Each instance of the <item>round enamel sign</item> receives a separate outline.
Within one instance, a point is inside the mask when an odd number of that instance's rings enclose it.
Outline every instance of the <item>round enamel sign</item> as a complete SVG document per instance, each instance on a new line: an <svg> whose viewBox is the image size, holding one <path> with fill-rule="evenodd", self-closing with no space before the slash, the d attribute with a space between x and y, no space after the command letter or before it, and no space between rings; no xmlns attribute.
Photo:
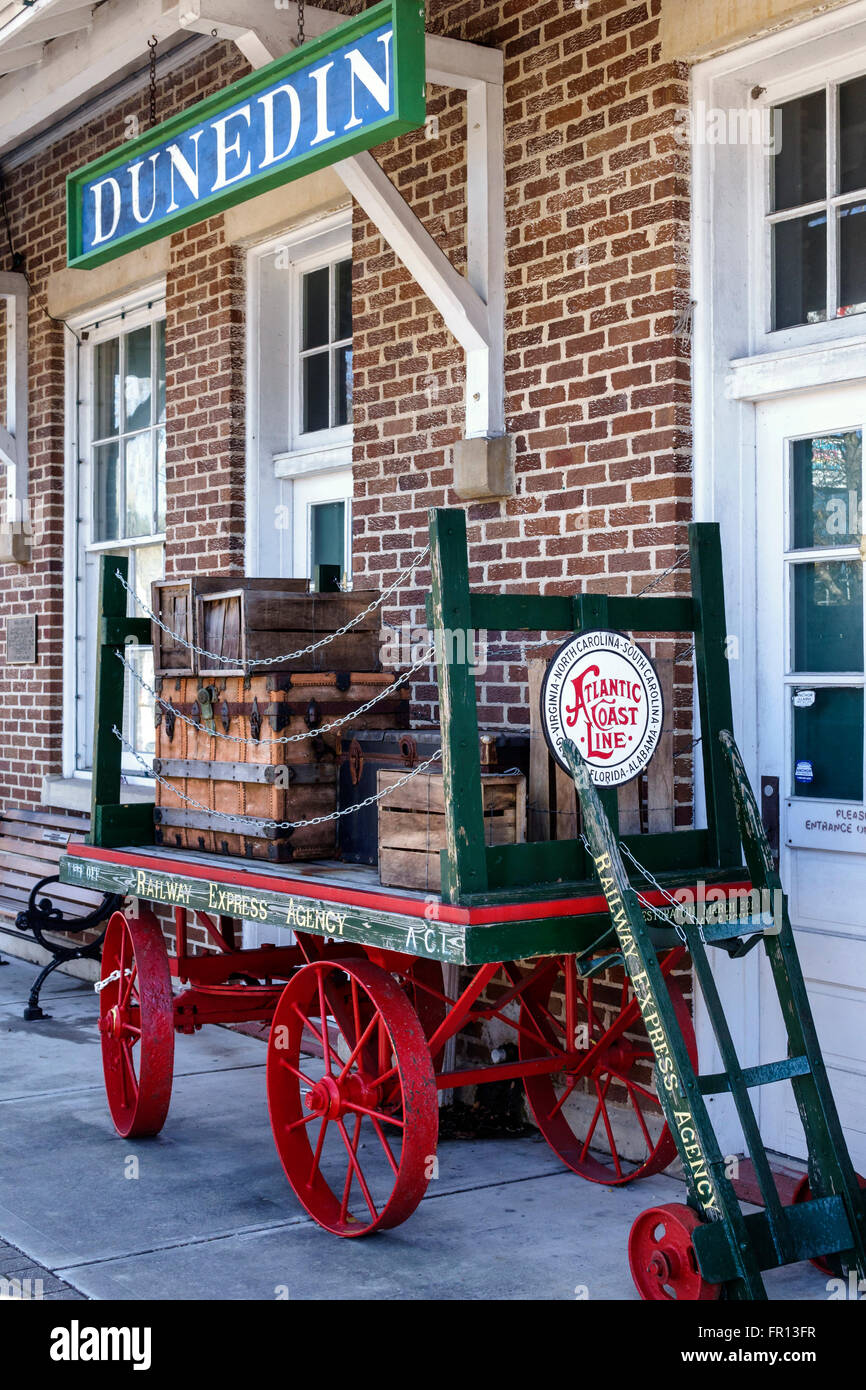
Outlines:
<svg viewBox="0 0 866 1390"><path fill-rule="evenodd" d="M583 632L565 642L549 663L542 689L542 720L547 741L559 764L569 771L558 749L563 738L574 742L589 767L593 782L600 786L618 786L633 779L647 766L655 751L662 730L663 712L662 692L654 667L644 652L620 632L605 630Z"/></svg>

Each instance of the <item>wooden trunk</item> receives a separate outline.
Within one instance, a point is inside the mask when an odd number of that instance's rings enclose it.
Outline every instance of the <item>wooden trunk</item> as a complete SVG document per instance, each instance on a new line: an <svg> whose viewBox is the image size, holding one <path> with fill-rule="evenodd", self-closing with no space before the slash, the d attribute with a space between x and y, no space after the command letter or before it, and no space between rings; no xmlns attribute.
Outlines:
<svg viewBox="0 0 866 1390"><path fill-rule="evenodd" d="M304 594L309 591L308 579L247 579L234 575L222 576L213 575L155 581L151 586L151 609L180 640L174 640L156 624L152 624L155 674L160 675L192 675L199 669L198 659L188 644L205 645L197 640L195 619L196 599L200 595L253 588L263 591Z"/></svg>
<svg viewBox="0 0 866 1390"><path fill-rule="evenodd" d="M206 682L188 677L161 680L159 694L172 708L157 707L155 771L173 785L169 788L157 781L155 814L157 843L244 857L282 861L336 857L336 820L290 830L276 830L269 822L299 821L330 814L337 808L337 763L344 729L350 735L358 721L351 721L341 729L287 743L276 742L330 724L394 683L393 675L376 672L339 675L334 672L228 678ZM409 692L404 683L363 716L365 726L378 719L380 728L409 722ZM195 729L187 720L204 727Z"/></svg>
<svg viewBox="0 0 866 1390"><path fill-rule="evenodd" d="M315 644L355 619L379 597L377 591L302 594L278 593L264 588L236 588L227 592L198 595L196 602L198 645L223 659L200 657L198 669L202 676L229 676L265 670L273 672L304 671L371 671L380 669L380 612L376 608L345 632L314 651L295 658L291 655Z"/></svg>
<svg viewBox="0 0 866 1390"><path fill-rule="evenodd" d="M379 872L382 885L438 892L441 886L440 851L446 847L444 784L441 774L421 773L379 802ZM490 845L516 843L526 840L526 779L520 774L493 774L481 777L485 842ZM379 792L397 783L406 773L398 770L380 770L377 779Z"/></svg>

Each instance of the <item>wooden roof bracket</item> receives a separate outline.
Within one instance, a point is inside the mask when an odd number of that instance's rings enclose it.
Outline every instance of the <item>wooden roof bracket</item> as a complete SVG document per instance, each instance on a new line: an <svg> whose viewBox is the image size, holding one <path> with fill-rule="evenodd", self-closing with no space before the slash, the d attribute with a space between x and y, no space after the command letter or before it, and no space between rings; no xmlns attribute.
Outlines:
<svg viewBox="0 0 866 1390"><path fill-rule="evenodd" d="M454 447L455 489L464 498L503 496L513 492L513 451L505 433L504 374L504 283L505 249L503 97L503 57L501 51L458 40L427 35L427 81L462 89L467 96L467 276L460 275L369 151L335 163L334 167L349 191L437 309L466 354L465 438ZM285 53L287 12L241 0L186 0L178 7L180 26L234 41L253 67L260 67ZM343 15L306 5L306 33L314 38L343 21Z"/></svg>

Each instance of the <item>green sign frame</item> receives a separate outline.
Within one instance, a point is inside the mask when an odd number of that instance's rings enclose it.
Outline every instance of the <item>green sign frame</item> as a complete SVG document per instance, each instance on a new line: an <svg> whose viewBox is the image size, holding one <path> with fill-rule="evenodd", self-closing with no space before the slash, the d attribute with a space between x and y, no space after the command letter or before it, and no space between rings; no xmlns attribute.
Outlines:
<svg viewBox="0 0 866 1390"><path fill-rule="evenodd" d="M135 138L114 148L67 176L67 264L75 268L92 268L218 213L225 209L424 125L426 114L426 81L424 7L420 0L383 0L338 27L254 72ZM226 122L237 107L255 100L291 78L300 79L348 45L360 43L387 24L393 27L388 75L392 109L377 119L375 111L362 120L355 117L355 68L350 71L353 128L327 133L333 137L288 159L266 161L274 166L231 178L231 185L198 197L198 146L196 142L196 190L194 200L134 228L98 238L101 244L87 245L85 195L99 181L113 178L119 190L112 189L115 212L122 197L118 177L138 162L140 171L151 160L152 208L157 206L157 160L171 142L195 137L194 131L215 121L222 126L223 173L226 155ZM240 134L234 134L238 147L228 146L228 154L239 158ZM176 200L172 181L169 208ZM168 166L172 179L177 165ZM317 81L313 88L317 97L320 89Z"/></svg>

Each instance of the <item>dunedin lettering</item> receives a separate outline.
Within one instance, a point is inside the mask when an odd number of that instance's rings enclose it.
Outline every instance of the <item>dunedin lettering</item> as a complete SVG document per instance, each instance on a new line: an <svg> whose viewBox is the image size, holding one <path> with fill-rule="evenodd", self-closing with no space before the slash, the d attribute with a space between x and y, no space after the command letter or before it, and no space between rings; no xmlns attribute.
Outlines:
<svg viewBox="0 0 866 1390"><path fill-rule="evenodd" d="M324 37L278 60L72 175L69 180L69 264L93 265L246 198L424 123L424 33L418 7L409 0L387 0Z"/></svg>

